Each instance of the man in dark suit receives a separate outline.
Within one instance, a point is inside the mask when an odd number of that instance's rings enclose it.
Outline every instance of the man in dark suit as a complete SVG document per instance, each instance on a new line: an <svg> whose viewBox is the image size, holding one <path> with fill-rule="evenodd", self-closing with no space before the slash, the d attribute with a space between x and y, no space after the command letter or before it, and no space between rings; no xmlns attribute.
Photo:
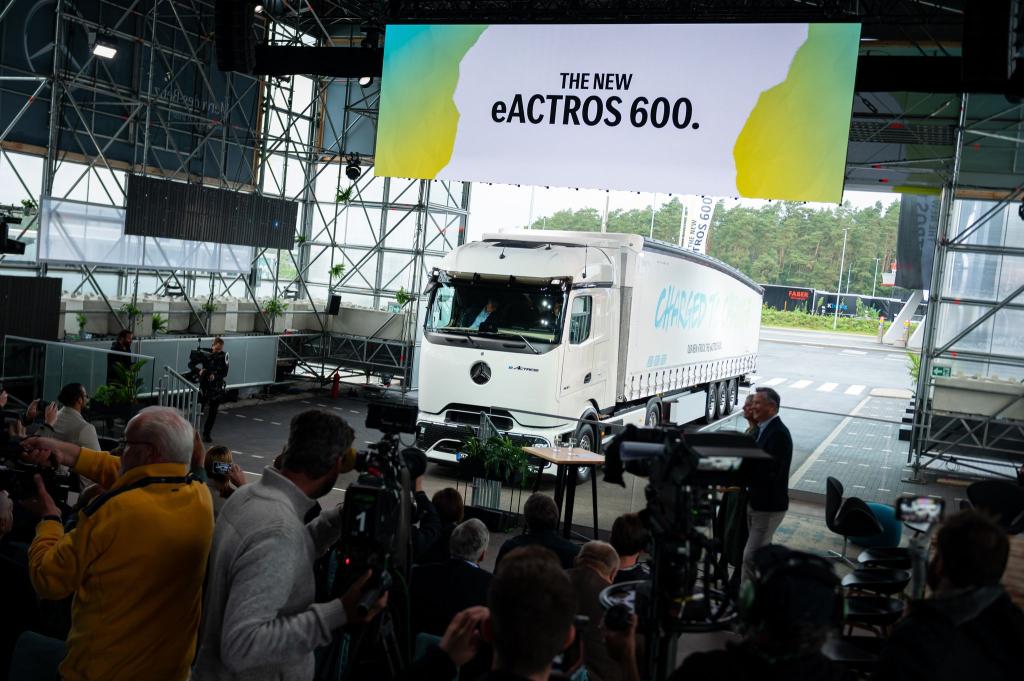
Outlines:
<svg viewBox="0 0 1024 681"><path fill-rule="evenodd" d="M557 555L564 569L574 568L574 561L579 549L578 545L560 536L557 531L559 516L558 509L552 497L539 493L533 493L524 504L523 511L526 527L525 533L506 540L499 551L496 562L496 567L508 552L514 549L526 546L539 545L549 549Z"/></svg>
<svg viewBox="0 0 1024 681"><path fill-rule="evenodd" d="M622 665L611 656L605 645L604 632L600 626L605 610L600 601L600 593L614 582L620 563L620 557L610 544L600 541L590 541L583 545L576 559L576 566L567 573L575 591L577 600L577 614L589 617L590 625L581 632L586 667L589 679L596 681L622 681L626 678Z"/></svg>
<svg viewBox="0 0 1024 681"><path fill-rule="evenodd" d="M485 605L492 574L478 566L485 554L489 543L489 533L485 525L478 519L470 519L456 526L452 532L449 544L451 556L446 562L418 565L414 567L411 576L411 612L414 631L442 636L456 614L467 608Z"/></svg>
<svg viewBox="0 0 1024 681"><path fill-rule="evenodd" d="M761 547L771 544L774 534L782 522L789 505L788 486L792 456L792 439L789 431L778 416L781 400L779 395L773 388L756 388L750 412L757 425L756 438L758 446L775 460L769 474L750 484L747 516L749 533L743 555L742 582L752 579L754 568L753 555Z"/></svg>

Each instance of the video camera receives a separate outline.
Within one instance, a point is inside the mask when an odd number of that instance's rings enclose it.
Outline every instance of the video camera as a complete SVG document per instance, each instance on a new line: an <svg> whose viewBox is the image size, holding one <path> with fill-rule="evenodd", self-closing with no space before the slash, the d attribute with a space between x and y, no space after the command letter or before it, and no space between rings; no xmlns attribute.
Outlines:
<svg viewBox="0 0 1024 681"><path fill-rule="evenodd" d="M648 642L648 668L656 671L655 678L664 678L674 666L676 642L680 633L721 629L730 627L736 616L736 608L716 566L721 547L710 531L715 512L715 487L741 487L770 474L774 460L759 448L753 439L741 433L687 433L675 426L640 428L630 425L606 448L605 481L624 485L623 472L647 478L646 507L638 514L651 532L653 566L651 582L635 584L630 598L621 593L615 602L629 601L635 609Z"/></svg>
<svg viewBox="0 0 1024 681"><path fill-rule="evenodd" d="M74 475L70 473L59 474L54 456L50 467L43 467L21 461L21 457L24 452L21 438L12 437L5 430L0 432L0 490L5 490L13 501L37 497L37 490L34 476L38 474L42 476L47 491L57 504L67 507L69 495L74 487Z"/></svg>

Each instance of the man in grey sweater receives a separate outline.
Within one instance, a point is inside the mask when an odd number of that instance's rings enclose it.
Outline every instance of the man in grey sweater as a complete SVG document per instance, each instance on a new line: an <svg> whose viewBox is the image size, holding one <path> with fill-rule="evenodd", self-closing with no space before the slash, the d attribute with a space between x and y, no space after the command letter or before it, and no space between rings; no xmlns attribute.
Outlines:
<svg viewBox="0 0 1024 681"><path fill-rule="evenodd" d="M369 573L354 584L342 598L315 604L314 561L338 539L342 530L340 507L324 511L307 523L306 518L321 497L330 491L340 474L353 465L349 452L355 434L342 418L322 410L308 410L292 418L289 437L278 468L266 467L259 482L239 488L225 504L217 520L208 571L199 650L193 672L193 680L308 681L314 674L314 650L329 643L340 627L372 620L383 603L364 617L357 614L356 606Z"/></svg>

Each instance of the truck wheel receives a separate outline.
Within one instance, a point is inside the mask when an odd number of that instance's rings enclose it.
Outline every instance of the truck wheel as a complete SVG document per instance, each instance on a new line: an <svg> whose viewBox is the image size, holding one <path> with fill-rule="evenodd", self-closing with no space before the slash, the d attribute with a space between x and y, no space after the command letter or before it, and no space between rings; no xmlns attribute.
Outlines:
<svg viewBox="0 0 1024 681"><path fill-rule="evenodd" d="M716 387L717 393L717 416L721 417L726 416L729 412L729 381L719 381Z"/></svg>
<svg viewBox="0 0 1024 681"><path fill-rule="evenodd" d="M658 399L652 399L647 403L644 425L649 427L660 425L663 419L662 404Z"/></svg>
<svg viewBox="0 0 1024 681"><path fill-rule="evenodd" d="M738 378L732 378L726 383L727 387L727 393L726 406L724 414L727 415L732 414L738 401Z"/></svg>
<svg viewBox="0 0 1024 681"><path fill-rule="evenodd" d="M716 419L718 402L717 396L718 392L718 384L714 383L709 383L706 388L706 394L705 417L704 416L705 423L710 424Z"/></svg>
<svg viewBox="0 0 1024 681"><path fill-rule="evenodd" d="M578 448L585 449L592 452L596 450L596 436L594 426L590 424L579 424L574 437L576 440ZM592 471L589 467L585 468L581 467L578 471L577 478L577 485L582 484L589 481Z"/></svg>

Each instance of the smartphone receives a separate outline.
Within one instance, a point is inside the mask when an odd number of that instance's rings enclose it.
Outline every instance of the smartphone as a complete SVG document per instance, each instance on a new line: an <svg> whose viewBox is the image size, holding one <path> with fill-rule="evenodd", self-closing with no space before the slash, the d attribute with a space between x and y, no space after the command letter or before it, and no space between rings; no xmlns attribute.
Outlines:
<svg viewBox="0 0 1024 681"><path fill-rule="evenodd" d="M213 470L214 474L221 475L227 475L231 471L232 463L215 461L213 464Z"/></svg>
<svg viewBox="0 0 1024 681"><path fill-rule="evenodd" d="M930 524L938 522L942 519L945 503L943 499L929 496L919 496L915 497L901 497L897 499L895 509L897 518L902 521L914 523L926 523Z"/></svg>

